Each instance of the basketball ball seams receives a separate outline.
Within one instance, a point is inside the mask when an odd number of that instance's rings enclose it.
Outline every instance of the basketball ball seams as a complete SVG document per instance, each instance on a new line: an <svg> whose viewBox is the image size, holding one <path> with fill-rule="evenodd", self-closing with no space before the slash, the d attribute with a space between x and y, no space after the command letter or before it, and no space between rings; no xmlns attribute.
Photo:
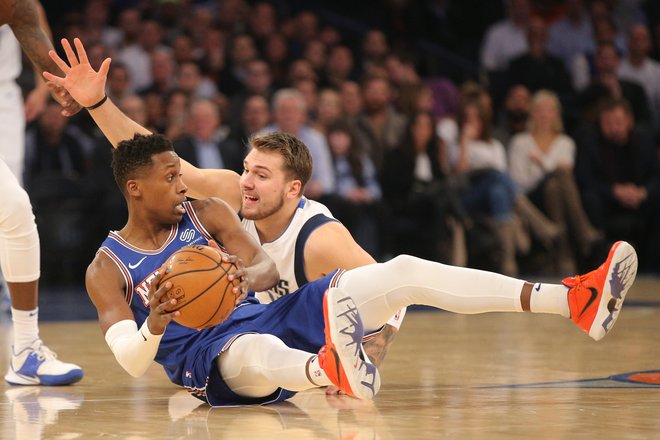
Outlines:
<svg viewBox="0 0 660 440"><path fill-rule="evenodd" d="M171 312L179 310L183 308L187 305L192 303L207 292L216 285L227 275L229 271L223 267L224 273L220 276L214 280L214 282L207 287L189 300L177 307L173 309L169 309ZM196 271L190 271L185 273L177 274L170 278L170 280L178 276L182 276L187 275L198 272L206 272L206 270L200 270ZM174 282L173 282L173 288L175 287ZM223 300L224 298L224 292L223 294ZM220 305L222 302L221 298Z"/></svg>
<svg viewBox="0 0 660 440"><path fill-rule="evenodd" d="M241 285L240 279L230 280L229 276L237 271L237 266L232 262L223 261L223 254L218 252L215 248L203 245L196 245L178 250L170 256L164 266L168 272L159 282L159 288L169 281L172 286L161 301L176 299L178 303L167 307L167 312L181 312L178 316L174 317L174 321L184 326L200 330L217 325L225 321L236 307L235 295L229 295L228 292L233 293L233 288Z"/></svg>

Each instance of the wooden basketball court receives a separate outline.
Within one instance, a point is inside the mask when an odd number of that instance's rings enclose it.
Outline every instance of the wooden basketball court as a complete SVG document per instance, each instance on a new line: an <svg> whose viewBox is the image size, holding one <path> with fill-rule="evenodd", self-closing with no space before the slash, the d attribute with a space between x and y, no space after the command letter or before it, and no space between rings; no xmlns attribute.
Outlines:
<svg viewBox="0 0 660 440"><path fill-rule="evenodd" d="M595 342L561 317L524 314L498 314L463 316L433 311L414 311L408 314L394 346L381 371L384 386L374 402L364 402L343 396L326 397L322 390L306 391L286 403L260 407L224 408L211 409L172 384L155 363L142 379L133 379L118 366L103 339L96 321L42 322L41 336L63 359L81 364L87 376L78 384L68 387L10 387L3 381L0 387L0 435L2 439L82 439L99 438L138 439L323 439L550 438L580 438L637 439L660 438L660 279L640 278L631 290L617 325L603 341ZM0 325L0 364L3 374L7 364L11 338L10 320L6 316Z"/></svg>

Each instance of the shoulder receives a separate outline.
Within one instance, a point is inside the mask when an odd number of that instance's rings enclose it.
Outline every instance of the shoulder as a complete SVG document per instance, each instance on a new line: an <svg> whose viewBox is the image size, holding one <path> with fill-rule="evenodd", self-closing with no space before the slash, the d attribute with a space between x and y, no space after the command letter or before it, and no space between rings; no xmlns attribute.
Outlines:
<svg viewBox="0 0 660 440"><path fill-rule="evenodd" d="M349 269L374 263L374 259L356 243L348 230L340 222L328 222L315 230L310 236L305 247L304 253L305 269L310 280L319 278L338 268Z"/></svg>
<svg viewBox="0 0 660 440"><path fill-rule="evenodd" d="M117 263L105 253L99 250L85 272L85 281L87 289L90 294L96 290L95 287L115 284L118 285L125 286L125 281L124 281Z"/></svg>

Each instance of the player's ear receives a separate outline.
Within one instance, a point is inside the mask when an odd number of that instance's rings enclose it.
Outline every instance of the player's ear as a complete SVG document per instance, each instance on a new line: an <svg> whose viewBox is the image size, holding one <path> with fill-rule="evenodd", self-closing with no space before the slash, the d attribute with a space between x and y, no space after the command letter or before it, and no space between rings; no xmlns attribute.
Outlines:
<svg viewBox="0 0 660 440"><path fill-rule="evenodd" d="M133 195L131 196L139 195L140 191L140 189L137 181L135 180L128 180L126 183L126 190L128 195Z"/></svg>
<svg viewBox="0 0 660 440"><path fill-rule="evenodd" d="M296 198L300 195L302 190L302 186L301 181L296 179L289 182L289 188L286 194L292 198Z"/></svg>

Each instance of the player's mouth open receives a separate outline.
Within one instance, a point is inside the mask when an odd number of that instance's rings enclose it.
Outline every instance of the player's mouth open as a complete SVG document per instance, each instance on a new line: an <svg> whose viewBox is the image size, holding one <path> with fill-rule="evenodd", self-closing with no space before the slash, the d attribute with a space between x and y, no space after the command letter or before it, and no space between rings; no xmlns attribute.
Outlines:
<svg viewBox="0 0 660 440"><path fill-rule="evenodd" d="M258 201L258 197L245 194L243 196L243 201L246 203L255 203Z"/></svg>

